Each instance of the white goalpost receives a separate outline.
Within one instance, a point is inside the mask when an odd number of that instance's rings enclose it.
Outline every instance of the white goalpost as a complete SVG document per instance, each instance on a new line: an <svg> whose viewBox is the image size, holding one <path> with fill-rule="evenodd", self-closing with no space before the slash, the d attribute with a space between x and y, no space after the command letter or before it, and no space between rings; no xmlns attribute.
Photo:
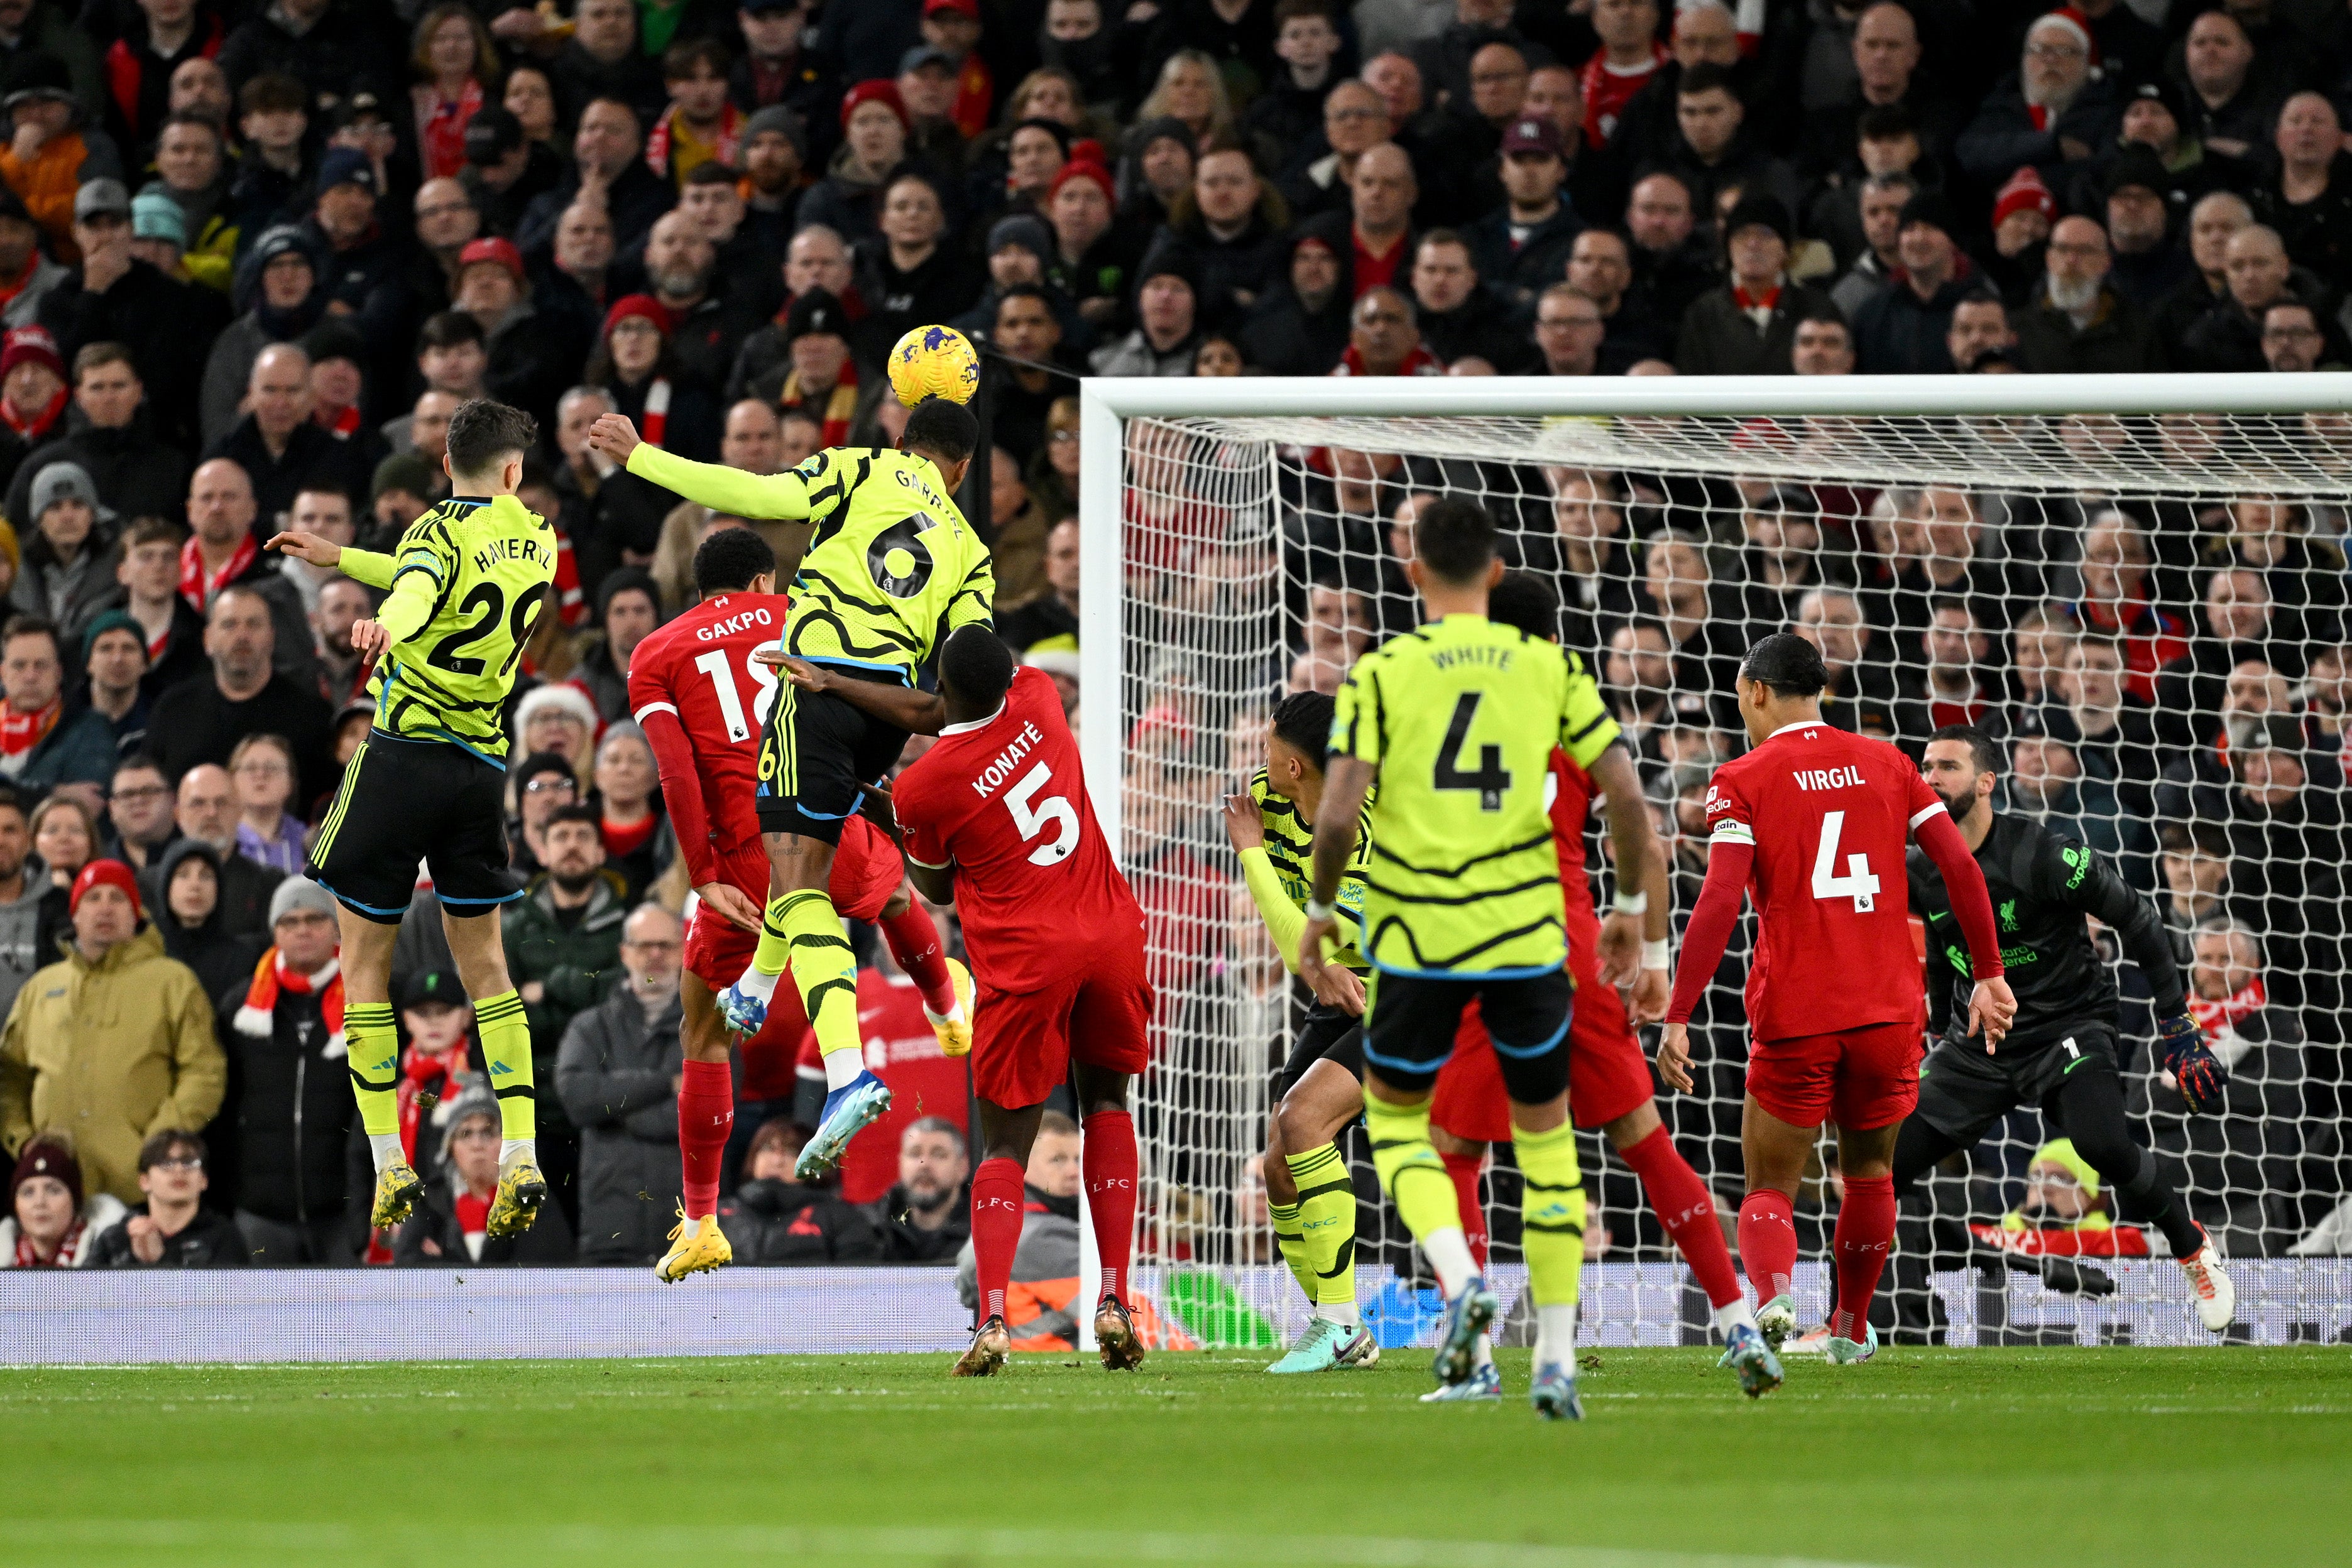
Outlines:
<svg viewBox="0 0 2352 1568"><path fill-rule="evenodd" d="M2151 1061L2146 987L2116 964L2134 1124L2241 1269L2241 1334L2273 1342L2352 1334L2352 965L2344 940L2352 906L2352 622L2344 558L2352 491L2352 374L2296 375L1639 379L1088 379L1081 387L1081 742L1095 810L1145 908L1159 1002L1153 1063L1136 1104L1143 1156L1136 1262L1161 1312L1199 1343L1264 1346L1286 1336L1307 1310L1275 1252L1253 1166L1293 1019L1292 988L1246 898L1216 810L1254 771L1268 711L1290 689L1331 689L1355 653L1418 620L1399 568L1415 508L1438 493L1474 496L1496 517L1510 563L1544 574L1563 601L1562 637L1624 706L1650 807L1675 861L1678 939L1706 856L1692 813L1709 768L1741 749L1726 664L1765 632L1807 629L1839 674L1832 721L1916 745L1937 722L1982 722L2002 748L2003 809L2035 814L2107 854L2160 909L2233 1086L2221 1115L2190 1116ZM1908 1203L1890 1281L1900 1333L1957 1343L2189 1343L2203 1339L2160 1238L2063 1174L2054 1128L2023 1107ZM1706 1318L1625 1166L1590 1134L1579 1140L1593 1215L1585 1334L1601 1343L1703 1342ZM1700 1092L1658 1102L1679 1146L1727 1207L1737 1206L1746 920L1699 1020ZM1410 1247L1358 1150L1360 1292L1391 1344L1425 1329ZM1801 1303L1818 1319L1834 1163L1808 1176ZM1515 1280L1517 1176L1500 1148L1486 1180L1500 1279Z"/></svg>

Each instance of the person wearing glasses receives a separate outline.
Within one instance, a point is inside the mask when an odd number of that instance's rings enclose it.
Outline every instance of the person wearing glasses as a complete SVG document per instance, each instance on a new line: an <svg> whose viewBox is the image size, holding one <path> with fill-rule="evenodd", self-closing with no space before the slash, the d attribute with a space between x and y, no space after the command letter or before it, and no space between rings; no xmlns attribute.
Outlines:
<svg viewBox="0 0 2352 1568"><path fill-rule="evenodd" d="M677 917L650 902L630 914L623 925L619 955L625 977L600 1005L573 1016L562 1038L553 1077L566 1113L579 1130L582 1263L647 1265L665 1253L673 1219L670 1206L682 1180L677 1103L683 1072L680 990L682 929Z"/></svg>
<svg viewBox="0 0 2352 1568"><path fill-rule="evenodd" d="M251 1266L252 1258L237 1225L226 1216L200 1207L200 1200L209 1185L206 1144L197 1134L169 1128L149 1136L138 1153L138 1185L146 1198L119 1224L102 1233L95 1241L89 1267L98 1268L217 1268Z"/></svg>

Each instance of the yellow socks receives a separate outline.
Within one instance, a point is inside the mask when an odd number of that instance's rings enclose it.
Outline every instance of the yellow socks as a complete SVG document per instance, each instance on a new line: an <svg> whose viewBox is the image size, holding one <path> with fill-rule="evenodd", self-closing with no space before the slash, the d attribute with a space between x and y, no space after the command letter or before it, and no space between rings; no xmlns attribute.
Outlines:
<svg viewBox="0 0 2352 1568"><path fill-rule="evenodd" d="M535 1137L535 1092L530 1035L523 1004L513 989L475 1002L476 1020L492 1088L499 1100L502 1126L502 1166L509 1162L517 1144L530 1145ZM524 1157L535 1157L525 1147Z"/></svg>
<svg viewBox="0 0 2352 1568"><path fill-rule="evenodd" d="M398 1047L394 1008L388 1003L349 1004L344 1012L344 1030L348 1066L362 1124L371 1142L375 1166L380 1170L401 1155L396 1095Z"/></svg>
<svg viewBox="0 0 2352 1568"><path fill-rule="evenodd" d="M1317 1299L1315 1273L1299 1227L1300 1206L1274 1203L1269 1199L1269 1212L1277 1245L1283 1258L1311 1305Z"/></svg>
<svg viewBox="0 0 2352 1568"><path fill-rule="evenodd" d="M1431 1142L1428 1099L1409 1106L1390 1103L1368 1089L1364 1101L1365 1121L1380 1180L1435 1272L1445 1296L1454 1297L1476 1272L1461 1225L1454 1184Z"/></svg>
<svg viewBox="0 0 2352 1568"><path fill-rule="evenodd" d="M772 933L782 937L788 954L790 968L826 1064L829 1089L841 1087L863 1070L863 1043L857 1021L856 962L840 918L824 892L805 890L783 894L768 905L761 945L761 953L768 952Z"/></svg>
<svg viewBox="0 0 2352 1568"><path fill-rule="evenodd" d="M1529 1273L1529 1288L1538 1307L1578 1301L1587 1205L1577 1159L1572 1125L1565 1122L1546 1132L1534 1132L1514 1125L1514 1148L1524 1182L1522 1244Z"/></svg>
<svg viewBox="0 0 2352 1568"><path fill-rule="evenodd" d="M1307 1262L1314 1277L1310 1296L1318 1304L1318 1315L1353 1322L1356 1300L1352 1256L1356 1232L1356 1197L1344 1160L1333 1143L1286 1157L1298 1192L1298 1225Z"/></svg>

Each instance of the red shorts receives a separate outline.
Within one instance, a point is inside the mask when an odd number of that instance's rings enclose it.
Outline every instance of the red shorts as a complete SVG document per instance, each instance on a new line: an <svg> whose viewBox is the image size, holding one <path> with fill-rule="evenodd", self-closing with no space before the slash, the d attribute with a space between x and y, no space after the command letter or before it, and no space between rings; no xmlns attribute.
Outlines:
<svg viewBox="0 0 2352 1568"><path fill-rule="evenodd" d="M1828 1120L1850 1131L1872 1130L1901 1122L1916 1106L1923 1045L1920 1027L1915 1020L1864 1026L1844 1031L1756 1042L1751 1049L1746 1090L1768 1113L1798 1127L1817 1127Z"/></svg>
<svg viewBox="0 0 2352 1568"><path fill-rule="evenodd" d="M1651 1073L1623 1004L1614 988L1595 982L1580 984L1572 1012L1569 1040L1570 1110L1576 1127L1597 1128L1634 1110L1654 1094ZM1492 1143L1511 1141L1507 1091L1476 1000L1465 1009L1452 1057L1439 1073L1432 1103L1431 1123L1459 1138Z"/></svg>
<svg viewBox="0 0 2352 1568"><path fill-rule="evenodd" d="M895 844L876 826L861 815L846 819L833 864L827 891L837 913L846 919L874 921L904 881L904 867ZM686 936L683 965L717 993L734 984L751 962L759 937L698 906ZM761 843L755 839L719 857L717 877L750 898L755 906L764 907L769 900L770 867Z"/></svg>
<svg viewBox="0 0 2352 1568"><path fill-rule="evenodd" d="M1139 932L1129 940L1097 950L1088 964L1040 990L1009 994L990 988L983 974L978 978L971 1065L975 1093L993 1105L1013 1110L1041 1103L1066 1079L1071 1061L1137 1076L1150 1065L1149 1031L1154 1003Z"/></svg>

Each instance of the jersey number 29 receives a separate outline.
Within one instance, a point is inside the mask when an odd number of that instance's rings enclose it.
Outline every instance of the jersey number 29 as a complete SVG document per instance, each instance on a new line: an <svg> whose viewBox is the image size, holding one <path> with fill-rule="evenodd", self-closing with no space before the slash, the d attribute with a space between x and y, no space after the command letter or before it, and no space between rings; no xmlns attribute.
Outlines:
<svg viewBox="0 0 2352 1568"><path fill-rule="evenodd" d="M1059 823L1059 832L1052 841L1038 845L1026 857L1030 863L1044 867L1058 864L1076 849L1080 831L1077 814L1067 798L1055 794L1037 800L1038 792L1052 782L1050 766L1042 761L1004 795L1004 801L1024 842L1039 839L1050 824Z"/></svg>
<svg viewBox="0 0 2352 1568"><path fill-rule="evenodd" d="M1827 811L1822 823L1822 836L1812 873L1812 894L1818 899L1851 898L1855 913L1873 912L1875 894L1881 889L1880 879L1871 871L1866 855L1858 852L1846 856L1847 874L1840 877L1834 870L1845 812L1842 810Z"/></svg>

